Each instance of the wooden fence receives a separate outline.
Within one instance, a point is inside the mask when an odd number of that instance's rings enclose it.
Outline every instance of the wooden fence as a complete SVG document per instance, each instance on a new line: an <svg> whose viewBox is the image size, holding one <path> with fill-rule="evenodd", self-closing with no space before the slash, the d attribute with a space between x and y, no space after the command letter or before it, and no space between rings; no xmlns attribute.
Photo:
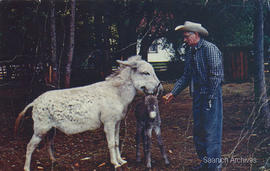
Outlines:
<svg viewBox="0 0 270 171"><path fill-rule="evenodd" d="M38 64L32 60L33 61L25 60L28 59L21 56L18 60L16 57L9 61L0 61L0 85L15 86L22 86L31 84L31 80L32 81L34 76L39 77L41 76L43 78L34 78L37 79L48 79L49 75L49 70L45 75L44 72L44 67L46 67L42 64Z"/></svg>
<svg viewBox="0 0 270 171"><path fill-rule="evenodd" d="M223 54L224 65L224 69L225 81L228 82L242 82L249 81L252 75L253 71L253 59L251 53L251 48L249 47L227 47L222 50ZM156 71L159 78L162 79L171 79L173 80L179 78L180 76L183 72L184 67L183 63L157 62L153 62L155 63L151 63ZM270 65L266 64L265 70L270 69Z"/></svg>
<svg viewBox="0 0 270 171"><path fill-rule="evenodd" d="M244 82L250 80L251 75L252 71L252 65L251 48L245 47L229 47L224 49L224 54L223 52L225 79L226 81L235 82Z"/></svg>
<svg viewBox="0 0 270 171"><path fill-rule="evenodd" d="M35 62L31 62L31 60L25 60L25 57L20 57L20 60L15 60L0 62L0 85L11 85L18 86L27 85L31 84L31 80L33 80L33 76L38 76L45 81L46 85L52 83L52 69L49 64L45 64L39 65ZM251 48L241 47L230 47L222 50L223 52L224 65L225 77L226 82L242 82L249 81L252 75L253 71L253 64L254 62L251 53ZM174 80L179 78L183 72L184 66L184 62L155 62L150 64L152 64L158 76L162 80ZM73 68L73 81L75 86L78 86L95 82L100 80L100 78L95 78L100 75L93 71L93 69L87 68ZM270 68L270 63L266 61L265 64L265 72L269 72Z"/></svg>

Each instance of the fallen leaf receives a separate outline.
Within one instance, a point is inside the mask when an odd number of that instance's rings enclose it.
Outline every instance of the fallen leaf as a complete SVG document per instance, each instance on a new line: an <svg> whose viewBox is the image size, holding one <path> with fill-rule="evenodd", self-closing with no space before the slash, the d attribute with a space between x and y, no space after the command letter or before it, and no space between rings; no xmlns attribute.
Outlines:
<svg viewBox="0 0 270 171"><path fill-rule="evenodd" d="M81 160L89 160L90 158L91 157L87 157L80 159Z"/></svg>
<svg viewBox="0 0 270 171"><path fill-rule="evenodd" d="M100 167L101 167L105 165L106 163L105 162L99 165L97 166Z"/></svg>
<svg viewBox="0 0 270 171"><path fill-rule="evenodd" d="M44 168L40 166L37 166L37 169L42 170L44 170Z"/></svg>

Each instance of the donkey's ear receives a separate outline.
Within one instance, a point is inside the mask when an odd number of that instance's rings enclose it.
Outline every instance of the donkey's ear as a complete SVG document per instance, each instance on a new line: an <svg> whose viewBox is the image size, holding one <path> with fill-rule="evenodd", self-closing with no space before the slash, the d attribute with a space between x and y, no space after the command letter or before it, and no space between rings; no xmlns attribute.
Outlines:
<svg viewBox="0 0 270 171"><path fill-rule="evenodd" d="M121 65L127 66L133 68L133 69L137 68L137 62L135 61L126 61L116 60L118 64L119 63Z"/></svg>
<svg viewBox="0 0 270 171"><path fill-rule="evenodd" d="M128 61L138 61L142 60L142 57L139 55L134 55L136 56L132 56L128 58Z"/></svg>

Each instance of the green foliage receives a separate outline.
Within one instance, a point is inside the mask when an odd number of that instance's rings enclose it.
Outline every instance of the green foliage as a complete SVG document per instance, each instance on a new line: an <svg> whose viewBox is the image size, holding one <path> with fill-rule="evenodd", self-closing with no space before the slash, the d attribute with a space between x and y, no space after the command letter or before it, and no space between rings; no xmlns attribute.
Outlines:
<svg viewBox="0 0 270 171"><path fill-rule="evenodd" d="M235 25L234 30L232 33L232 40L226 45L231 46L247 46L252 45L253 41L253 37L254 26L252 22L252 21L241 20L240 22L239 20L239 24Z"/></svg>
<svg viewBox="0 0 270 171"><path fill-rule="evenodd" d="M118 52L136 41L137 36L144 36L147 31L154 37L166 37L168 41L172 43L175 51L182 40L180 32L174 32L174 27L184 23L184 21L189 20L201 23L207 28L210 33L208 39L218 44L218 46L247 46L253 44L254 21L254 6L253 1L233 0L234 1L221 0L217 1L199 0L186 0L182 1L176 0L171 0L165 1L159 0L155 1L149 0L139 1L135 0L125 1L105 1L92 0L88 1L82 0L78 0L76 6L75 57L75 62L78 64L85 59L92 50L99 48L107 51L112 56L118 56ZM42 0L41 3L17 1L4 3L0 3L0 25L6 27L0 27L0 50L1 54L13 55L22 53L35 54L37 49L41 52L38 55L49 56L50 41L49 36L49 9L48 1ZM62 46L67 42L63 39L68 37L68 27L70 11L68 4L70 0L56 1L56 19L58 54L61 54ZM265 43L270 45L269 34L265 36ZM37 47L39 41L40 48Z"/></svg>
<svg viewBox="0 0 270 171"><path fill-rule="evenodd" d="M266 45L270 45L270 35L264 35L264 40Z"/></svg>

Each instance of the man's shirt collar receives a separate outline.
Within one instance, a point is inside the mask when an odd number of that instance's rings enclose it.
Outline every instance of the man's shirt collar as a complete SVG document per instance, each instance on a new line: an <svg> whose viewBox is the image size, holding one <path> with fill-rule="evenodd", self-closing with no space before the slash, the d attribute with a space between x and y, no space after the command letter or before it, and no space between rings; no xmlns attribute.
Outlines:
<svg viewBox="0 0 270 171"><path fill-rule="evenodd" d="M203 43L203 39L201 37L198 43L194 48L196 50L200 49Z"/></svg>

